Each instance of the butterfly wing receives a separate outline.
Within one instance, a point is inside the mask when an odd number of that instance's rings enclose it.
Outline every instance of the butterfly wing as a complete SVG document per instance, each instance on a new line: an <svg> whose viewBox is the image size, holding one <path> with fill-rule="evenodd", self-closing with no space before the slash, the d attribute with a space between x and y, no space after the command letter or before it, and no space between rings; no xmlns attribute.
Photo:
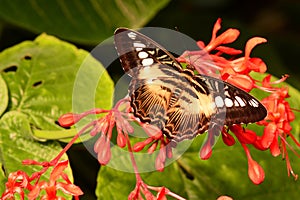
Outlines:
<svg viewBox="0 0 300 200"><path fill-rule="evenodd" d="M133 76L139 73L140 68L145 66L149 66L153 64L166 64L170 67L178 71L182 70L181 65L176 61L174 56L157 43L148 37L138 32L130 30L126 28L118 28L115 32L114 36L115 46L117 51L124 71L131 76Z"/></svg>
<svg viewBox="0 0 300 200"><path fill-rule="evenodd" d="M254 122L263 119L266 115L266 110L260 102L250 95L242 90L230 84L209 76L199 75L195 75L190 69L182 69L181 65L177 62L173 55L151 39L140 33L123 28L115 30L115 45L124 71L129 74L132 78L129 88L129 95L131 99L131 105L134 111L134 115L144 122L147 122L156 126L161 129L166 136L176 141L180 141L186 139L190 139L207 130L212 123L219 126Z"/></svg>
<svg viewBox="0 0 300 200"><path fill-rule="evenodd" d="M265 108L255 97L231 84L220 80L213 77L202 75L195 75L195 79L199 81L200 80L205 82L210 86L211 92L213 95L214 102L216 106L218 115L224 114L225 118L224 125L242 124L240 123L246 124L256 122L264 119L267 114L267 110Z"/></svg>
<svg viewBox="0 0 300 200"><path fill-rule="evenodd" d="M116 30L114 38L117 51L124 71L132 77L129 88L129 95L131 98L131 105L134 111L134 115L138 117L141 121L150 123L150 124L154 125L163 130L168 119L167 113L169 106L174 100L174 91L179 84L178 80L181 78L180 73L182 69L180 65L171 54L158 44L149 38L137 32L123 28L121 28Z"/></svg>

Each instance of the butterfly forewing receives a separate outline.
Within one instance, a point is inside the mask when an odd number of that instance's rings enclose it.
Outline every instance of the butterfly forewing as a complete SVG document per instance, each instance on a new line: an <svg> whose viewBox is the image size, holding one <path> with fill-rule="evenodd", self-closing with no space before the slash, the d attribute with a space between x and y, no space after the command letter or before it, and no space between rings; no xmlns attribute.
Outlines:
<svg viewBox="0 0 300 200"><path fill-rule="evenodd" d="M174 57L166 50L161 46L154 41L142 34L125 28L120 28L115 31L115 35L114 39L116 48L119 55L122 66L124 71L133 77L134 72L138 71L139 69L135 70L135 68L138 68L151 65L155 63L161 63L166 64L173 68L177 70L181 70L181 66L176 62Z"/></svg>
<svg viewBox="0 0 300 200"><path fill-rule="evenodd" d="M173 56L161 46L146 36L138 32L123 28L115 30L115 45L124 71L132 77L129 88L129 95L131 99L131 105L134 111L134 115L142 121L156 126L163 131L166 136L175 141L180 141L186 139L190 139L201 133L205 132L211 124L219 126L254 122L262 120L266 115L266 110L262 104L252 96L240 89L228 83L212 77L198 74L196 76L190 69L183 69Z"/></svg>
<svg viewBox="0 0 300 200"><path fill-rule="evenodd" d="M242 123L244 124L256 122L264 119L267 114L265 107L254 97L246 92L230 84L209 76L201 75L195 75L196 79L200 79L204 81L210 85L212 90L215 105L216 105L218 112L223 112L225 107L226 116L224 124L227 125L238 124Z"/></svg>

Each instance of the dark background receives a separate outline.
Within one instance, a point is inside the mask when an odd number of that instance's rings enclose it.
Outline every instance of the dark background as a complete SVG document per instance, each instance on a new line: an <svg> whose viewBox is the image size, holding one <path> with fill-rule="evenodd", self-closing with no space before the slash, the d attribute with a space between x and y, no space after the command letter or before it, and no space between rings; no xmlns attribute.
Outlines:
<svg viewBox="0 0 300 200"><path fill-rule="evenodd" d="M236 28L240 30L241 34L237 41L231 45L234 47L243 48L247 40L254 36L258 36L265 37L269 42L259 46L254 49L252 56L259 56L267 63L269 72L279 77L286 73L290 75L288 82L293 84L292 85L300 90L300 74L298 61L300 44L300 0L266 0L262 1L256 0L249 1L229 0L173 0L163 9L145 26L164 27L164 28L177 29L181 32L197 40L203 40L209 42L213 25L218 17L222 18L222 28L220 32L230 28ZM40 33L32 33L9 24L5 24L0 39L0 50L4 49L27 39L33 40ZM89 50L93 48L92 46L84 46L78 43L76 46ZM123 71L117 71L114 73L120 73Z"/></svg>
<svg viewBox="0 0 300 200"><path fill-rule="evenodd" d="M300 75L299 66L300 50L300 0L267 0L263 1L257 0L248 1L232 0L174 0L154 17L146 26L161 27L173 29L177 28L181 32L197 40L202 40L207 43L210 39L213 26L218 17L222 18L222 27L221 32L229 28L236 28L240 30L241 34L237 41L231 46L242 49L248 39L254 36L266 37L268 43L257 46L253 52L252 56L257 56L262 58L268 66L268 72L269 72L279 77L284 74L289 74L290 78L287 81L300 90ZM76 183L84 190L85 194L83 199L91 199L95 198L94 194L97 174L99 167L97 160L88 153L84 153L86 149L80 145L74 145L69 152L70 159L74 174ZM32 40L40 33L32 33L9 24L5 24L0 39L0 51L28 39ZM115 70L110 72L112 76L122 73L121 68ZM90 50L94 47L91 46L84 46L80 44L76 44L78 47ZM80 162L75 161L80 159Z"/></svg>

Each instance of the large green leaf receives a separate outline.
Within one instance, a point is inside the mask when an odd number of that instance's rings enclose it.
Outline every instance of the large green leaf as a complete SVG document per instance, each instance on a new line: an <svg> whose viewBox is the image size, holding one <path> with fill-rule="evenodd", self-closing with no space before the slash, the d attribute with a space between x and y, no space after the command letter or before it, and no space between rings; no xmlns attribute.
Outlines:
<svg viewBox="0 0 300 200"><path fill-rule="evenodd" d="M213 150L211 158L207 160L201 160L199 157L199 150L204 139L205 135L200 135L194 139L193 143L185 153L175 162L167 167L164 172L149 172L141 175L147 184L157 186L166 186L172 191L179 194L188 199L215 199L222 195L227 195L237 199L256 199L260 200L271 199L297 199L299 194L300 182L295 180L291 177L287 176L285 161L280 157L275 158L267 151L262 152L250 147L252 156L264 169L266 178L262 184L258 185L254 185L248 177L247 170L247 160L244 152L241 146L237 144L231 147L227 146L219 139ZM109 167L102 167L99 173L98 178L97 194L99 199L126 199L130 192L134 189L135 183L135 178L134 174L115 170ZM300 103L300 93L290 86L290 94L291 98L290 102L292 107L299 107ZM295 173L300 173L300 159L289 150L291 162ZM293 129L293 133L298 139L300 119L298 112L297 119L292 123ZM251 125L251 129L261 136L263 130L256 125ZM266 95L258 91L254 91L254 95L260 99ZM124 166L132 165L128 160L122 161ZM292 140L288 137L287 141L292 144Z"/></svg>
<svg viewBox="0 0 300 200"><path fill-rule="evenodd" d="M97 81L99 86L95 85L94 96L89 96L92 98L89 106L84 109L90 109L96 106L104 108L109 108L112 103L113 83L109 76L102 66L85 51L78 49L74 46L50 36L44 34L39 37L33 42L24 42L7 50L0 54L0 70L4 70L3 75L9 87L11 99L10 110L17 110L28 115L30 121L37 129L47 129L49 130L62 129L54 123L59 116L72 110L74 100L79 104L89 104L85 98L80 102L76 99L72 100L74 92L81 92L82 96L85 96L91 84ZM76 79L79 75L88 77L81 84L87 87L78 89L73 85L81 80ZM91 73L98 77L89 77ZM10 71L13 67L17 71ZM88 70L83 66L89 66ZM99 99L94 99L96 95ZM78 73L80 68L80 75ZM99 98L104 96L106 98Z"/></svg>
<svg viewBox="0 0 300 200"><path fill-rule="evenodd" d="M110 108L112 104L113 83L103 66L85 51L78 49L73 45L59 40L54 37L43 34L33 41L27 41L3 51L0 55L0 69L5 82L0 80L0 85L1 97L4 105L6 100L5 89L7 86L9 93L9 103L8 107L2 106L6 112L0 119L0 155L2 167L6 176L11 172L19 169L31 173L40 169L30 166L22 166L21 161L25 159L34 159L40 161L49 161L55 157L62 148L57 142L40 142L34 139L44 140L49 139L70 138L76 133L76 129L69 131L66 135L66 131L55 123L59 116L65 113L70 112L77 106L83 104L80 108L87 109L97 106L104 108ZM82 99L75 99L74 93L79 93L86 97ZM81 77L87 75L88 78L78 80L79 72ZM1 184L0 189L2 192L5 186ZM76 86L81 84L86 86L86 88ZM4 182L2 175L1 182ZM38 135L33 133L38 131ZM68 159L65 155L63 159ZM96 85L90 86L96 82ZM95 93L93 95L90 90Z"/></svg>
<svg viewBox="0 0 300 200"><path fill-rule="evenodd" d="M122 26L133 28L142 27L146 23L161 9L170 1L168 0L148 0L144 1L136 0L126 1L118 0L114 1L106 0L97 0L87 1L83 0L67 1L40 1L30 0L25 2L21 0L9 1L11 0L1 0L0 17L16 25L27 29L37 33L46 32L49 34L53 34L62 38L82 43L91 44L96 44L111 36L116 28Z"/></svg>

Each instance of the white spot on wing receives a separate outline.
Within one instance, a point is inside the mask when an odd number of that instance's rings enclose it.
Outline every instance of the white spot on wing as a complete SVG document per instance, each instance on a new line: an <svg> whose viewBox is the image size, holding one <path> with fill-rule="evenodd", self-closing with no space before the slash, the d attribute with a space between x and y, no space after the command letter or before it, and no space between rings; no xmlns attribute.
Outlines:
<svg viewBox="0 0 300 200"><path fill-rule="evenodd" d="M254 107L258 107L259 105L259 101L258 103L255 99L251 99L248 103L252 106Z"/></svg>
<svg viewBox="0 0 300 200"><path fill-rule="evenodd" d="M233 101L229 98L225 98L224 102L225 102L226 107L232 107L233 105Z"/></svg>
<svg viewBox="0 0 300 200"><path fill-rule="evenodd" d="M142 65L145 66L152 65L154 62L155 61L151 58L147 58L142 60Z"/></svg>
<svg viewBox="0 0 300 200"><path fill-rule="evenodd" d="M234 104L236 107L240 106L237 100L234 100Z"/></svg>
<svg viewBox="0 0 300 200"><path fill-rule="evenodd" d="M241 107L245 107L246 105L244 101L243 101L241 97L237 96L235 96L235 98L238 102Z"/></svg>
<svg viewBox="0 0 300 200"><path fill-rule="evenodd" d="M219 108L224 106L224 102L221 96L217 96L216 98L215 96L215 103L218 108L219 106Z"/></svg>
<svg viewBox="0 0 300 200"><path fill-rule="evenodd" d="M140 42L134 42L133 45L134 47L139 48L145 48L146 46L146 45Z"/></svg>
<svg viewBox="0 0 300 200"><path fill-rule="evenodd" d="M225 89L224 94L225 96L229 97L230 96L228 91L226 90Z"/></svg>
<svg viewBox="0 0 300 200"><path fill-rule="evenodd" d="M147 58L148 57L148 53L147 53L143 51L142 51L138 53L138 57L141 59Z"/></svg>
<svg viewBox="0 0 300 200"><path fill-rule="evenodd" d="M131 32L130 32L127 34L130 39L135 40L137 35L135 34L137 33Z"/></svg>

